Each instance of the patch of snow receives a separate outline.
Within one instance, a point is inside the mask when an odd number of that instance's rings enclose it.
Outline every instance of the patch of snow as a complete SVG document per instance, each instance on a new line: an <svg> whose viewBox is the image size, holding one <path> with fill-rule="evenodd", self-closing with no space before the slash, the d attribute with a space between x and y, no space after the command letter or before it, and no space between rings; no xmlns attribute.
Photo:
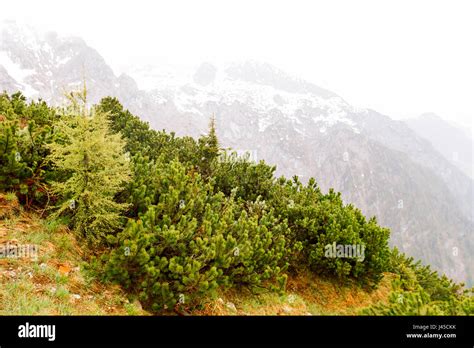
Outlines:
<svg viewBox="0 0 474 348"><path fill-rule="evenodd" d="M67 64L71 59L71 57L67 56L62 58L56 57L56 63L59 67L60 66Z"/></svg>
<svg viewBox="0 0 474 348"><path fill-rule="evenodd" d="M303 130L301 130L296 127L294 127L294 130L301 135L304 136L306 135Z"/></svg>
<svg viewBox="0 0 474 348"><path fill-rule="evenodd" d="M272 123L272 121L270 117L259 117L258 122L258 131L260 132L264 132L268 126L270 126Z"/></svg>
<svg viewBox="0 0 474 348"><path fill-rule="evenodd" d="M5 68L7 72L16 82L20 84L22 92L27 98L32 98L38 96L38 91L29 84L26 79L37 72L33 69L26 69L21 67L21 65L13 61L9 55L5 51L0 51L0 64Z"/></svg>
<svg viewBox="0 0 474 348"><path fill-rule="evenodd" d="M160 104L163 104L167 102L169 100L163 96L159 94L155 93L153 96L153 97L155 101L156 102Z"/></svg>
<svg viewBox="0 0 474 348"><path fill-rule="evenodd" d="M10 57L5 51L0 51L0 63L7 71L9 75L19 83L24 83L25 78L30 76L36 72L32 69L25 69L20 66L20 64L14 62Z"/></svg>
<svg viewBox="0 0 474 348"><path fill-rule="evenodd" d="M29 84L23 84L23 87L22 92L24 96L31 99L39 96L39 92Z"/></svg>

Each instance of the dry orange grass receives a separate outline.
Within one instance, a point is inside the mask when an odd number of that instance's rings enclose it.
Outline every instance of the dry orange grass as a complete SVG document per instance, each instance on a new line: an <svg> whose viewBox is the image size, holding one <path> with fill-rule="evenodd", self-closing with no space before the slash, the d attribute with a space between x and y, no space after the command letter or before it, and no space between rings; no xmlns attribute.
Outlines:
<svg viewBox="0 0 474 348"><path fill-rule="evenodd" d="M142 309L129 302L124 292L117 286L103 284L93 279L88 279L81 267L81 250L72 233L65 226L60 226L53 231L48 231L38 218L31 214L24 213L8 221L0 219L0 244L34 244L39 246L38 256L37 260L30 258L0 258L0 315L62 315L66 314L81 315L148 315Z"/></svg>
<svg viewBox="0 0 474 348"><path fill-rule="evenodd" d="M386 302L391 291L392 274L386 273L377 289L370 291L362 288L355 284L343 285L331 279L325 279L306 271L298 275L289 278L286 293L282 295L270 292L264 292L258 295L253 294L246 290L231 290L219 293L219 299L206 302L203 309L194 311L194 315L327 315L355 315L362 309L377 303Z"/></svg>
<svg viewBox="0 0 474 348"><path fill-rule="evenodd" d="M7 219L12 217L19 213L20 209L20 205L16 197L12 194L6 194L0 193L0 219Z"/></svg>

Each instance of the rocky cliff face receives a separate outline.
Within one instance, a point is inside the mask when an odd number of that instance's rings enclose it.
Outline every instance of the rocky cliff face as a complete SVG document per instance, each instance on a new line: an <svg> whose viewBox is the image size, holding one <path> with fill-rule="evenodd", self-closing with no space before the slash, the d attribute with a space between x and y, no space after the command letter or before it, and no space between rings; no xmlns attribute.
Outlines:
<svg viewBox="0 0 474 348"><path fill-rule="evenodd" d="M346 202L355 204L368 216L376 215L380 223L392 229L392 244L411 255L422 259L455 279L472 281L474 270L470 259L474 250L473 235L473 181L447 159L427 140L416 133L403 122L393 120L372 110L360 110L353 107L336 94L287 74L271 65L253 62L221 66L205 63L186 73L163 70L160 66L136 67L117 77L98 52L91 48L80 38L61 38L55 34L40 35L9 24L0 36L0 89L12 92L20 89L29 98L42 98L52 103L60 103L62 93L76 87L86 80L91 103L105 96L116 96L131 111L150 123L152 127L176 132L180 135L198 136L205 132L211 114L216 116L217 131L223 146L250 153L253 159L277 165L277 175L299 176L304 180L314 176L324 192L332 187L341 192Z"/></svg>

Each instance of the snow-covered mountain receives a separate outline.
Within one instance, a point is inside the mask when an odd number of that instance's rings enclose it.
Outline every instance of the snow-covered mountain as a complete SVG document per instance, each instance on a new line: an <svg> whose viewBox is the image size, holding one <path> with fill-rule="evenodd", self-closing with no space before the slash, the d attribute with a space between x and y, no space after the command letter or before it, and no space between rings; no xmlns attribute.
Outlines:
<svg viewBox="0 0 474 348"><path fill-rule="evenodd" d="M55 34L39 35L9 23L0 36L0 88L12 92L19 89L31 98L40 97L55 104L61 102L61 93L86 80L92 103L107 95L116 96L133 113L148 121L155 129L166 129L181 135L198 136L206 131L209 119L213 114L216 118L218 135L223 146L233 148L240 152L249 151L253 158L277 165L277 175L298 176L305 180L313 176L325 192L331 187L342 192L344 200L355 204L368 216L376 215L380 223L392 229L392 243L407 253L420 258L458 280L473 280L474 269L470 260L474 250L473 233L473 181L435 149L431 143L416 133L403 122L393 120L372 110L354 108L338 95L301 79L295 78L268 64L250 61L223 65L204 63L192 69L181 70L159 65L130 67L125 74L117 76L98 53L79 38L62 38Z"/></svg>
<svg viewBox="0 0 474 348"><path fill-rule="evenodd" d="M66 92L76 88L86 81L89 89L89 100L96 103L103 95L112 95L120 98L124 103L138 106L134 111L138 112L143 110L139 106L147 103L147 94L139 90L134 80L125 74L116 77L113 71L106 63L102 56L94 49L88 46L81 38L73 37L60 37L55 32L41 33L30 27L20 26L13 22L8 22L1 24L0 39L0 80L2 89L10 92L20 90L29 98L40 98L54 104L62 103Z"/></svg>
<svg viewBox="0 0 474 348"><path fill-rule="evenodd" d="M328 128L340 122L352 127L354 131L358 132L354 122L346 116L357 111L340 97L333 93L305 81L299 80L268 64L250 61L239 64L230 64L221 68L209 63L200 64L194 71L189 71L185 74L176 72L176 69L164 70L154 67L134 67L127 71L139 84L149 90L159 104L173 103L179 112L200 115L207 120L213 105L224 105L229 106L243 104L250 106L254 111L258 113L257 124L259 132L264 132L267 127L273 123L275 118L274 114L278 113L293 121L297 130L299 125L303 125L309 117L314 124L319 125L319 132L324 133ZM175 80L172 76L178 76Z"/></svg>

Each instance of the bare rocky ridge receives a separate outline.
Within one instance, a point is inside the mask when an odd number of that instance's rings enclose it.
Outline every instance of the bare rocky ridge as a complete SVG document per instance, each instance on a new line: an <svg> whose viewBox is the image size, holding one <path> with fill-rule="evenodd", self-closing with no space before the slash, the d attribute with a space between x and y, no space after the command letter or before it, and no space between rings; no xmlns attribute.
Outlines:
<svg viewBox="0 0 474 348"><path fill-rule="evenodd" d="M459 281L467 280L472 284L474 271L471 260L474 249L473 234L473 181L446 158L426 139L420 136L403 122L393 120L372 110L360 110L353 107L336 94L291 76L268 64L249 62L219 67L205 62L194 71L177 78L158 67L134 68L117 77L98 52L78 38L63 38L53 34L42 35L30 32L13 24L7 24L0 37L0 89L12 92L20 89L29 98L42 98L54 104L62 102L62 93L79 85L86 78L91 103L105 96L116 96L132 112L150 123L152 127L175 132L179 135L198 136L206 131L210 115L215 115L221 144L241 152L248 151L254 159L277 165L277 174L291 177L296 174L304 180L314 176L324 192L332 187L341 192L345 201L356 205L368 216L376 215L380 224L392 228L392 244L411 255L421 259ZM140 89L146 79L148 89Z"/></svg>

